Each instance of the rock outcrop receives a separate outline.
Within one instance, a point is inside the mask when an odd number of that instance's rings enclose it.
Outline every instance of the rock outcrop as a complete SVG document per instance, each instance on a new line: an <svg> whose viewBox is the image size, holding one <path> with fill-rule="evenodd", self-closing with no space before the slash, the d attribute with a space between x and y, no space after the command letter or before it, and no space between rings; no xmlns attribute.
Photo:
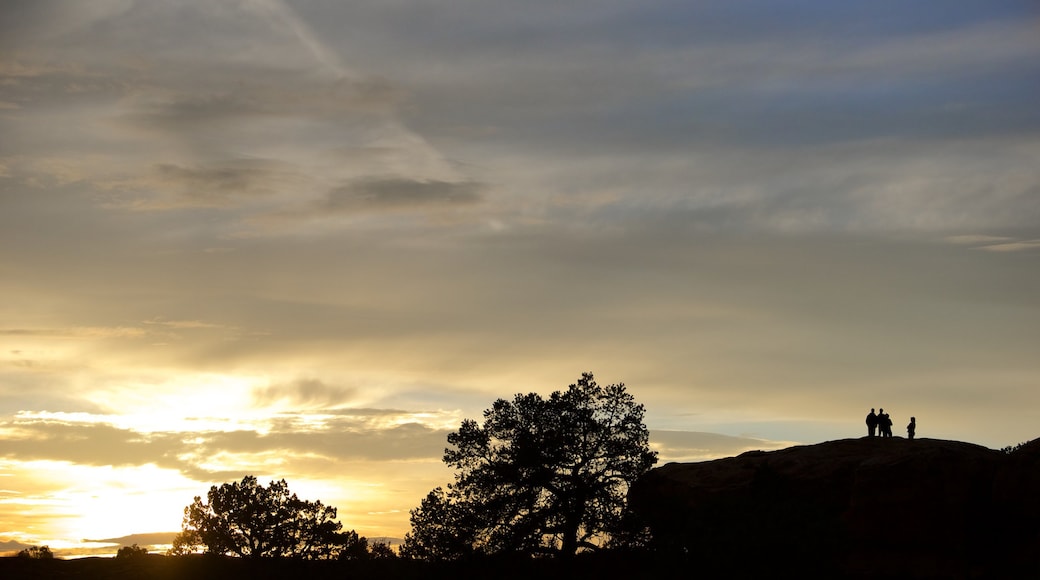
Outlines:
<svg viewBox="0 0 1040 580"><path fill-rule="evenodd" d="M660 550L684 554L710 571L770 575L787 570L795 574L814 572L845 577L984 577L1035 571L1040 576L1040 440L1035 440L1010 454L967 443L931 439L867 438L841 440L769 452L753 451L731 458L688 464L669 464L652 470L632 487L628 503L650 527Z"/></svg>

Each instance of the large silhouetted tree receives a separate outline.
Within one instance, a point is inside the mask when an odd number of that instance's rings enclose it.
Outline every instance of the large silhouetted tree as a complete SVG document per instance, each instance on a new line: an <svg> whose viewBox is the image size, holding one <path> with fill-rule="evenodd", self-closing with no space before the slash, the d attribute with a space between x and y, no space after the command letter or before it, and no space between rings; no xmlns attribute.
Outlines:
<svg viewBox="0 0 1040 580"><path fill-rule="evenodd" d="M643 422L644 406L637 404L622 384L599 386L591 373L584 373L578 382L545 398L535 393L516 395L512 401L498 399L483 415L483 424L467 418L457 432L450 433L443 461L457 470L454 484L432 491L411 514L412 531L406 536L402 554L423 559L453 559L471 552L492 553L512 552L572 555L584 548L594 548L623 524L627 489L632 482L656 463L656 453L649 449L647 428Z"/></svg>
<svg viewBox="0 0 1040 580"><path fill-rule="evenodd" d="M255 476L245 476L241 482L229 483L210 487L206 503L197 495L193 503L185 508L182 531L174 541L174 552L189 552L202 545L208 553L246 557L291 557L307 559L330 559L355 552L364 539L352 531L343 532L341 523L336 521L337 509L319 502L301 500L289 490L285 480L273 481L266 487L259 485Z"/></svg>

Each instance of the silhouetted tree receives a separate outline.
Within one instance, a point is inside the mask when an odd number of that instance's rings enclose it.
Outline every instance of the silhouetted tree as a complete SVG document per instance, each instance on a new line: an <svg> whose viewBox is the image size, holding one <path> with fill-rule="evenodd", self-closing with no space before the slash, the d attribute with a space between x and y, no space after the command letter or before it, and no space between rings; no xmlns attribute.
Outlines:
<svg viewBox="0 0 1040 580"><path fill-rule="evenodd" d="M394 550L387 542L373 542L370 547L369 552L369 557L373 559L382 560L398 559L398 555Z"/></svg>
<svg viewBox="0 0 1040 580"><path fill-rule="evenodd" d="M519 552L571 556L583 548L592 549L624 525L625 497L629 485L656 462L656 453L649 449L647 428L643 422L644 410L620 384L599 386L591 373L584 373L578 382L545 398L535 393L516 395L512 401L500 399L484 412L482 424L467 418L457 432L450 433L443 461L457 470L454 484L431 491L419 507L411 511L412 531L406 536L401 555L430 560L455 559L474 551L485 553Z"/></svg>
<svg viewBox="0 0 1040 580"><path fill-rule="evenodd" d="M474 506L462 501L460 493L450 486L451 493L439 487L428 493L418 508L411 510L411 531L406 534L404 542L401 547L401 556L406 558L428 560L453 560L473 554L478 538L478 529L481 519Z"/></svg>
<svg viewBox="0 0 1040 580"><path fill-rule="evenodd" d="M351 530L340 534L341 541L339 550L335 557L341 560L357 560L368 559L370 554L367 538L358 535L355 531Z"/></svg>
<svg viewBox="0 0 1040 580"><path fill-rule="evenodd" d="M335 521L337 508L323 505L320 501L305 501L290 492L285 480L270 482L266 488L258 484L256 476L247 476L240 482L211 486L205 502L197 495L193 503L185 508L182 532L174 539L173 554L192 552L200 546L205 547L207 553L248 557L291 557L307 559L330 559L348 553L364 540L353 531L343 532L341 522Z"/></svg>
<svg viewBox="0 0 1040 580"><path fill-rule="evenodd" d="M146 548L138 546L137 544L132 544L134 545L120 547L115 556L118 559L135 559L143 557L147 555L148 551Z"/></svg>
<svg viewBox="0 0 1040 580"><path fill-rule="evenodd" d="M53 559L54 555L50 548L45 545L43 546L31 546L22 550L17 553L17 557L33 559Z"/></svg>

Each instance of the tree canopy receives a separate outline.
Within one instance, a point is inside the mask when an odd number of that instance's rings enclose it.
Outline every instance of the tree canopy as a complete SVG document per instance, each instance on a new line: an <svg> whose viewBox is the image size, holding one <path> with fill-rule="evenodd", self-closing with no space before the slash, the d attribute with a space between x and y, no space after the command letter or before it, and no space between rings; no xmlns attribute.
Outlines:
<svg viewBox="0 0 1040 580"><path fill-rule="evenodd" d="M433 490L411 514L412 531L407 534L401 552L407 556L433 560L457 558L473 552L493 553L512 552L570 556L582 549L593 549L624 526L625 498L629 485L657 462L656 453L649 449L648 430L643 422L644 407L636 403L623 384L598 385L591 373L584 373L578 382L545 398L535 393L517 394L512 401L499 399L483 413L483 423L464 419L458 431L449 434L443 462L456 469L454 484Z"/></svg>
<svg viewBox="0 0 1040 580"><path fill-rule="evenodd" d="M242 481L210 487L206 503L197 495L193 503L185 508L182 531L174 540L174 553L189 552L202 545L208 553L246 557L292 557L306 559L329 559L364 551L366 542L353 531L343 532L341 523L336 521L337 509L317 501L305 501L290 492L285 480L271 481L267 487L259 485L255 476L245 476Z"/></svg>
<svg viewBox="0 0 1040 580"><path fill-rule="evenodd" d="M115 558L120 559L139 559L148 555L148 549L140 546L139 547L136 543L130 546L123 546L118 549Z"/></svg>
<svg viewBox="0 0 1040 580"><path fill-rule="evenodd" d="M37 546L33 545L18 552L17 555L19 558L38 559L54 559L54 555L49 546Z"/></svg>

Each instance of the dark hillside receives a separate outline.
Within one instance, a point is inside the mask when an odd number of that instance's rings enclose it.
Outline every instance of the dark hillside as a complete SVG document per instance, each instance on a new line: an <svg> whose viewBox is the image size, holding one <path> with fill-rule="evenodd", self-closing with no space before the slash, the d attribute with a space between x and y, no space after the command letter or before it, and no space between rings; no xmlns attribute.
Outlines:
<svg viewBox="0 0 1040 580"><path fill-rule="evenodd" d="M1040 578L1040 439L1010 454L956 441L865 438L834 441L769 452L750 452L731 458L688 464L669 464L652 470L631 489L630 504L652 528L660 551L682 554L710 569L754 574L776 572L777 567L849 577L970 578L1034 572Z"/></svg>

